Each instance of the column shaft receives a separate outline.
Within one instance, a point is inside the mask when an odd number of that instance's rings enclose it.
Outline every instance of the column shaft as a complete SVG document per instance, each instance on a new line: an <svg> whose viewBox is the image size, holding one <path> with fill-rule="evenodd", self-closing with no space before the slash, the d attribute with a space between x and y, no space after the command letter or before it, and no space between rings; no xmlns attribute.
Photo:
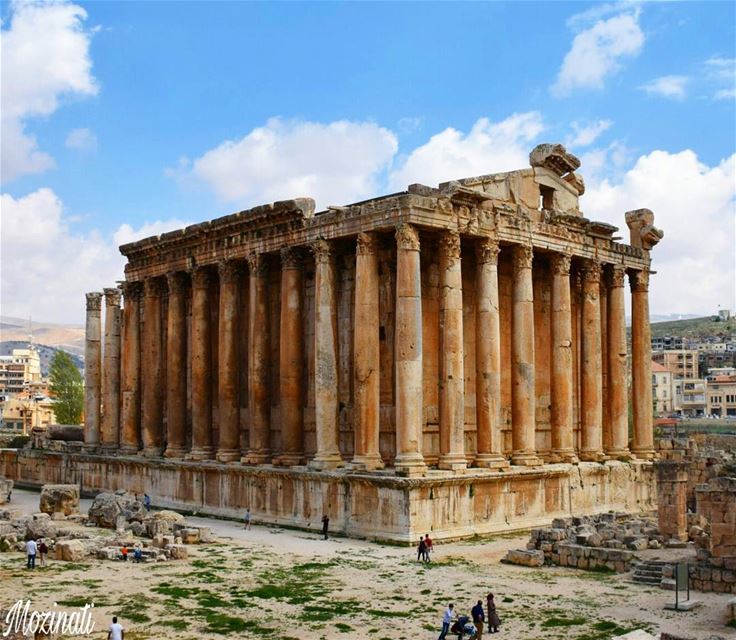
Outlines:
<svg viewBox="0 0 736 640"><path fill-rule="evenodd" d="M140 448L140 358L141 354L140 341L140 306L141 282L125 282L122 286L124 298L123 320L122 327L123 336L122 343L122 408L120 442L120 452L124 454L136 454Z"/></svg>
<svg viewBox="0 0 736 640"><path fill-rule="evenodd" d="M624 280L625 270L621 265L614 265L609 274L608 311L607 335L608 339L608 411L611 435L610 449L606 450L606 455L627 460L630 456L628 440L627 365L627 342L625 320Z"/></svg>
<svg viewBox="0 0 736 640"><path fill-rule="evenodd" d="M600 314L600 263L590 260L584 263L582 271L582 336L581 351L582 371L581 386L582 396L581 419L581 444L580 459L590 461L599 461L604 458L602 435L602 420L603 416L602 399L601 321Z"/></svg>
<svg viewBox="0 0 736 640"><path fill-rule="evenodd" d="M419 475L427 472L422 453L423 417L422 324L420 256L420 247L418 233L412 225L402 224L397 227L396 235L397 247L395 356L396 422L396 454L395 465L397 473L405 475Z"/></svg>
<svg viewBox="0 0 736 640"><path fill-rule="evenodd" d="M100 438L101 381L102 352L101 335L101 293L86 293L85 365L84 441L87 448L94 449L99 446Z"/></svg>
<svg viewBox="0 0 736 640"><path fill-rule="evenodd" d="M655 457L653 442L653 404L651 378L651 334L649 318L649 304L648 299L649 271L633 271L629 273L632 295L632 394L634 426L632 451L638 458L651 459Z"/></svg>
<svg viewBox="0 0 736 640"><path fill-rule="evenodd" d="M234 462L240 460L240 428L238 343L239 322L238 313L239 301L240 263L230 260L218 263L220 290L219 296L218 359L218 373L219 438L217 459L222 462Z"/></svg>
<svg viewBox="0 0 736 640"><path fill-rule="evenodd" d="M496 239L482 238L476 247L476 306L476 409L477 431L477 454L474 465L478 467L495 468L503 468L509 465L503 454L502 435L500 428L501 360L500 347L501 343L499 305L498 274L498 261L499 247Z"/></svg>
<svg viewBox="0 0 736 640"><path fill-rule="evenodd" d="M552 462L577 462L577 457L575 453L573 423L574 389L574 376L572 342L572 315L570 273L570 255L556 254L551 257L552 283L552 364L551 393L552 401L551 416L552 438Z"/></svg>
<svg viewBox="0 0 736 640"><path fill-rule="evenodd" d="M213 299L214 275L210 269L205 267L197 267L191 272L192 288L191 338L191 387L192 409L192 437L191 448L186 457L191 460L205 460L214 458L214 450L212 434L212 353L212 332L211 310Z"/></svg>
<svg viewBox="0 0 736 640"><path fill-rule="evenodd" d="M459 234L451 232L446 232L441 236L439 248L440 293L440 450L439 467L443 469L460 470L467 467L464 449L464 369L463 314L461 260L461 244Z"/></svg>
<svg viewBox="0 0 736 640"><path fill-rule="evenodd" d="M376 236L368 233L358 234L356 251L354 325L353 330L354 350L354 443L355 454L351 464L353 468L367 470L384 468L380 452L380 342L378 249Z"/></svg>
<svg viewBox="0 0 736 640"><path fill-rule="evenodd" d="M142 399L142 432L143 456L156 457L161 455L163 450L163 399L162 360L164 356L162 346L162 308L163 282L156 278L147 278L144 287L144 331Z"/></svg>
<svg viewBox="0 0 736 640"><path fill-rule="evenodd" d="M186 304L187 281L184 272L172 272L167 275L168 290L167 339L166 351L167 363L166 387L167 441L164 456L171 458L182 458L186 451L187 389L187 369L186 365L187 349Z"/></svg>
<svg viewBox="0 0 736 640"><path fill-rule="evenodd" d="M282 250L280 337L280 397L282 436L281 454L276 462L286 466L302 465L304 456L303 379L304 350L303 343L304 328L303 324L303 256L298 249L289 248Z"/></svg>
<svg viewBox="0 0 736 640"><path fill-rule="evenodd" d="M270 339L268 305L268 263L265 255L253 254L248 258L249 276L248 352L249 408L250 412L249 445L248 451L240 460L247 464L261 464L269 461L271 449L270 444Z"/></svg>
<svg viewBox="0 0 736 640"><path fill-rule="evenodd" d="M310 463L311 467L321 469L335 468L343 464L339 449L338 369L337 315L336 310L335 265L331 247L325 240L318 240L313 245L315 260L315 312L315 418L317 449L314 459Z"/></svg>
<svg viewBox="0 0 736 640"><path fill-rule="evenodd" d="M103 400L100 441L103 449L109 452L117 451L119 444L120 414L120 353L121 349L120 340L120 289L107 287L104 291L106 312L105 317L105 327L103 361L102 396Z"/></svg>
<svg viewBox="0 0 736 640"><path fill-rule="evenodd" d="M541 465L543 461L536 455L535 434L536 415L534 324L534 314L532 268L533 255L531 246L518 245L513 248L512 371L512 463L516 465L534 466Z"/></svg>

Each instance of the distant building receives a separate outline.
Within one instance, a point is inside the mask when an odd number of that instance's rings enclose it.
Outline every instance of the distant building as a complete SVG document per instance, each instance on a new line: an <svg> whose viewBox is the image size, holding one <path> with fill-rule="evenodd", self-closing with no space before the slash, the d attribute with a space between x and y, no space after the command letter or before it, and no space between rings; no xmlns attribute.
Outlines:
<svg viewBox="0 0 736 640"><path fill-rule="evenodd" d="M700 351L698 355L698 367L700 377L706 377L708 371L714 368L728 367L732 367L736 366L736 349L730 349L727 342L725 350L714 350Z"/></svg>
<svg viewBox="0 0 736 640"><path fill-rule="evenodd" d="M691 349L676 349L653 352L652 357L653 361L661 365L672 373L673 378L678 379L694 379L698 377L698 351Z"/></svg>
<svg viewBox="0 0 736 640"><path fill-rule="evenodd" d="M686 348L685 339L681 336L661 336L657 337L652 337L651 342L652 351L675 350L680 350Z"/></svg>
<svg viewBox="0 0 736 640"><path fill-rule="evenodd" d="M7 398L0 400L0 429L5 430L16 431L23 435L28 435L32 428L45 428L56 422L54 410L54 401L46 396L27 393L23 393L5 397Z"/></svg>
<svg viewBox="0 0 736 640"><path fill-rule="evenodd" d="M678 379L674 381L675 391L675 398L674 407L677 412L689 417L701 417L706 415L707 405L707 382L703 379L690 379L688 380Z"/></svg>
<svg viewBox="0 0 736 640"><path fill-rule="evenodd" d="M728 321L731 317L731 311L727 309L719 309L718 314L720 320L723 321Z"/></svg>
<svg viewBox="0 0 736 640"><path fill-rule="evenodd" d="M6 397L12 395L21 393L28 388L31 383L41 382L41 369L39 353L33 346L23 349L13 349L12 355L0 356L0 396Z"/></svg>
<svg viewBox="0 0 736 640"><path fill-rule="evenodd" d="M652 362L652 377L654 408L654 412L656 416L670 415L674 410L674 396L673 377L671 371L660 364L656 362Z"/></svg>
<svg viewBox="0 0 736 640"><path fill-rule="evenodd" d="M720 417L736 416L736 375L725 375L721 376L715 376L708 381L707 396L707 414Z"/></svg>

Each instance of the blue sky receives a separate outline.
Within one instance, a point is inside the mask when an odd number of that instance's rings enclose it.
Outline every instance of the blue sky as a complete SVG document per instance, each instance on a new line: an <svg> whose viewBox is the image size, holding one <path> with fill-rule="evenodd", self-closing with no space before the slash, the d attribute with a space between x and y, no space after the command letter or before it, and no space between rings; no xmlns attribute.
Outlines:
<svg viewBox="0 0 736 640"><path fill-rule="evenodd" d="M653 312L662 313L712 313L718 305L734 308L734 181L736 122L734 87L735 11L733 3L344 3L99 2L93 3L3 3L2 298L3 313L65 322L83 319L83 291L109 286L122 273L116 243L277 199L314 195L319 205L340 204L400 188L416 180L424 183L526 166L525 154L539 141L561 141L581 157L588 190L582 202L586 216L622 225L626 209L651 207L666 235L654 254Z"/></svg>

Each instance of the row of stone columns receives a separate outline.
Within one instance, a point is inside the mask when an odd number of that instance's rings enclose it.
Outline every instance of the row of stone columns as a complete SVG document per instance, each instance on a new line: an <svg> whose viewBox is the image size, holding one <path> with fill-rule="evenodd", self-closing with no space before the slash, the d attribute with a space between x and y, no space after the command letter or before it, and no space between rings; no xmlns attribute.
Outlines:
<svg viewBox="0 0 736 640"><path fill-rule="evenodd" d="M212 267L197 267L191 271L191 347L187 348L186 308L187 276L179 272L143 283L124 283L122 370L120 364L120 297L117 289L105 290L106 305L104 367L101 358L100 294L88 294L86 361L86 444L131 454L139 451L138 418L143 455L256 464L267 462L290 466L304 463L303 428L304 278L302 249L288 248L281 252L280 381L282 448L276 459L270 450L268 263L262 254L248 257L248 360L249 448L241 456L238 359L239 334L247 328L238 322L239 286L243 265L233 261L219 263L219 300ZM582 285L580 353L580 459L596 461L628 455L626 332L624 321L624 267L616 265L605 269L607 304L601 304L601 265L587 259L580 270ZM423 415L422 313L419 235L414 227L403 223L396 230L395 379L396 471L410 476L426 470L422 451ZM357 237L354 320L354 468L370 470L383 467L379 446L379 279L377 238L370 232ZM464 414L463 297L460 236L444 231L439 242L440 284L440 468L458 470L465 467ZM481 238L476 244L477 278L476 284L477 466L492 468L506 467L500 428L501 364L498 266L499 244L492 238ZM328 470L344 464L339 451L338 348L335 258L330 243L320 239L312 245L315 263L315 327L314 378L317 451L310 466ZM530 466L542 464L535 447L536 405L532 247L514 244L511 349L512 415L512 464ZM574 386L570 254L552 254L551 370L551 461L577 461L573 434ZM652 456L651 403L647 272L631 272L634 423L633 453L646 458ZM212 376L218 377L219 441L213 442L212 407ZM191 446L187 451L187 358L191 358ZM214 331L218 337L217 371L212 371ZM218 304L218 326L213 328L211 309ZM144 318L142 336L139 322L141 292ZM165 288L168 292L167 318L163 318ZM608 381L605 406L603 399L603 374ZM104 409L100 416L100 385ZM166 384L162 385L165 358ZM164 405L167 418L163 434Z"/></svg>

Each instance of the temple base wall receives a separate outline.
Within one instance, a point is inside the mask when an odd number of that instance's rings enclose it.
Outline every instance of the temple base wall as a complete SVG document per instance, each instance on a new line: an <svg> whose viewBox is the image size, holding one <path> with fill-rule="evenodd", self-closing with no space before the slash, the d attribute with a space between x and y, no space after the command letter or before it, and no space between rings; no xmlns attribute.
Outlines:
<svg viewBox="0 0 736 640"><path fill-rule="evenodd" d="M91 454L30 450L0 450L0 473L20 486L40 487L47 483L81 483L84 492L124 490L150 494L154 505L208 515L241 518L246 508L250 508L255 520L271 524L308 529L320 529L322 514L330 515L330 530L350 536L410 544L429 531L436 540L457 539L477 535L513 531L550 523L551 518L602 512L613 510L632 513L656 509L656 475L651 462L642 461L545 465L542 469L513 469L502 472L470 469L464 475L432 470L426 478L399 478L392 475L366 474L345 471L315 472L299 468L291 469L177 461L148 460L136 457L105 457Z"/></svg>

